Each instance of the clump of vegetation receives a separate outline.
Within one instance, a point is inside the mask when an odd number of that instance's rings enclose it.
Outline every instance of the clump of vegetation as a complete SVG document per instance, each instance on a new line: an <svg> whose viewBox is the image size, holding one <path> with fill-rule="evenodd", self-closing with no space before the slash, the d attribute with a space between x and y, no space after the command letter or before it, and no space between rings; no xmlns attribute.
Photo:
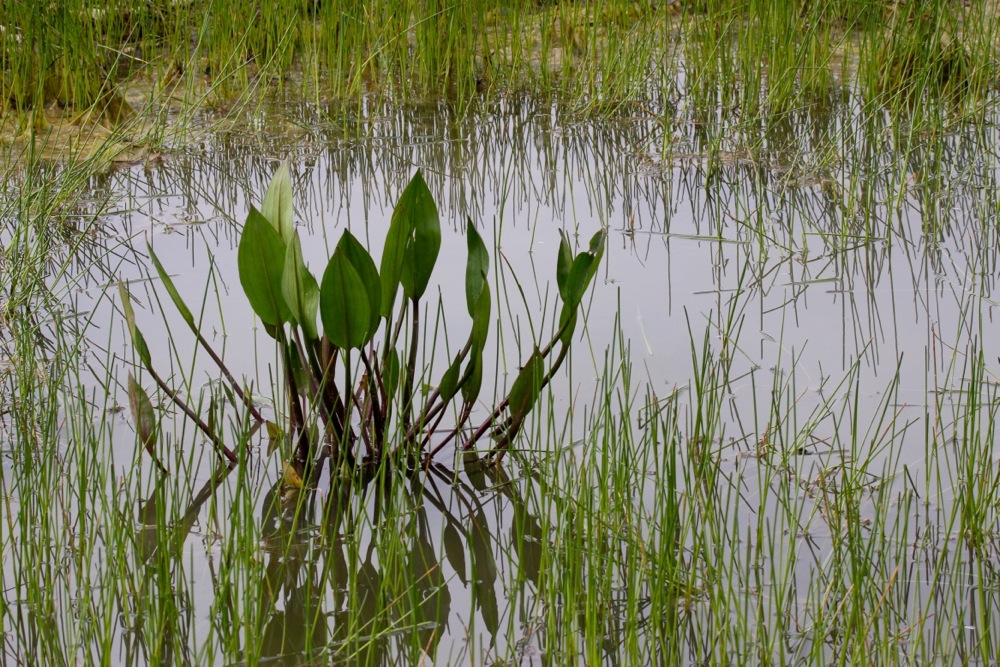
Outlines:
<svg viewBox="0 0 1000 667"><path fill-rule="evenodd" d="M386 464L399 464L410 469L432 457L453 441L461 442L461 449L477 459L475 444L488 434L494 438L484 457L501 459L521 429L538 396L566 359L584 296L595 275L604 248L605 231L595 233L587 249L575 255L565 235L559 247L556 276L562 307L556 330L548 342L533 348L504 398L492 408L478 426L467 431L480 395L484 374L484 353L491 322L491 293L488 281L489 252L471 220L467 225L468 251L465 286L467 309L473 323L467 341L435 382L432 359L419 356L428 346L420 318L424 298L442 241L437 206L420 172L413 177L395 207L379 267L357 239L346 229L319 280L304 263L300 239L293 221L292 188L289 166L284 162L270 184L260 210L251 207L237 251L240 280L250 304L280 351L289 412L285 424L267 423L273 439L287 432L292 444L285 472L286 482L299 487L327 459L340 473L370 475ZM163 391L206 433L220 454L235 464L239 457L155 370L147 343L137 325L124 285L120 286L128 328L139 359ZM233 401L244 405L259 424L265 421L251 399L200 334L194 318L156 256L150 249L159 276L186 323L223 371L234 392ZM140 441L151 454L155 433L150 400L130 375L129 395ZM454 403L457 420L444 437L434 436Z"/></svg>

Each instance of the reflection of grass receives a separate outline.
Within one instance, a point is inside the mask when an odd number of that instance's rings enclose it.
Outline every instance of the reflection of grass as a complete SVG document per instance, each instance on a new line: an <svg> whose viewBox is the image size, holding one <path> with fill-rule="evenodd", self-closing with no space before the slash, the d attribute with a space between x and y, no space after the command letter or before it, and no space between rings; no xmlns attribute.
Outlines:
<svg viewBox="0 0 1000 667"><path fill-rule="evenodd" d="M117 449L111 400L83 390L76 324L46 307L42 276L18 288L35 306L7 308L5 335L17 352L4 372L6 468L1 611L10 659L60 663L84 655L89 663L127 653L141 662L258 664L278 658L359 664L417 664L426 656L441 664L509 664L542 653L558 664L647 664L787 661L808 664L891 662L900 654L938 656L945 662L993 656L997 596L992 565L1000 487L993 449L998 404L988 362L974 344L945 361L918 414L903 406L900 375L874 379L860 362L808 391L799 356L770 369L755 368L740 344L745 303L755 294L748 271L720 315L702 329L691 323L689 376L664 395L633 377L627 342L616 336L599 355L598 379L582 420L547 402L529 422L511 466L452 472L436 464L413 479L388 472L365 489L345 483L321 494L281 491L281 472L273 463L241 465L223 479L208 464L177 454L195 448L163 446L172 477L150 485L145 455ZM977 627L962 645L951 642L950 627ZM161 411L175 438L184 440L183 420ZM237 451L249 424L234 422L229 427ZM927 443L922 460L913 460L913 435ZM753 402L733 400L749 385ZM119 362L106 358L109 382ZM44 330L52 347L36 342Z"/></svg>
<svg viewBox="0 0 1000 667"><path fill-rule="evenodd" d="M955 663L993 660L1000 630L995 569L1000 481L995 450L998 399L993 358L970 338L991 339L988 301L996 269L995 146L987 125L947 125L954 101L918 95L954 80L931 71L942 59L898 61L913 90L859 87L900 113L929 102L941 127L904 125L899 114L853 113L864 104L803 107L806 84L771 87L791 65L778 40L756 106L777 111L759 126L721 113L748 105L739 77L759 73L754 53L731 52L712 66L738 83L702 78L691 89L714 98L710 120L695 130L686 116L674 122L691 152L673 164L693 165L629 193L673 206L672 189L689 192L702 240L733 241L746 248L738 286L707 322L692 316L689 337L673 347L692 359L689 373L647 385L632 375L626 340L594 341L598 379L592 398L574 395L575 421L563 402L544 403L517 443L517 459L506 468L452 472L436 467L415 479L393 476L366 489L334 488L325 495L280 492L280 470L258 438L252 464L238 466L207 499L211 465L178 455L196 439L162 397L151 396L169 437L159 443L172 477L157 486L126 420L117 416L115 399L84 376L88 364L112 389L128 371L111 353L106 323L70 313L75 285L110 285L123 260L97 240L96 217L114 202L93 203L88 193L109 187L97 161L56 166L12 158L4 176L0 278L0 458L0 613L7 661L55 664L116 662L256 663L275 658L362 664L418 664L427 651L437 664L525 663L541 655L554 664L786 663ZM758 370L746 352L755 295L787 281L766 272L788 265L795 281L800 264L832 263L832 289L862 300L893 272L914 273L913 292L931 292L948 274L946 262L969 261L958 331L928 334L926 377L874 376L865 346L840 377L812 379L798 356ZM582 164L601 212L627 163L615 145L646 146L646 131L616 125L603 163L583 139L534 135L549 172L559 158ZM193 361L173 353L185 390L228 429L234 451L249 437L246 425L224 409L223 389L190 378ZM374 149L361 165L344 152L330 184L392 181L384 152ZM413 161L438 165L440 173L461 173L469 159L445 142L421 142ZM169 186L226 207L230 184L178 178ZM692 54L744 21L709 26L691 8ZM570 49L580 68L593 44L548 26L551 48ZM623 228L622 237L660 239L671 232L671 215ZM762 30L803 38L794 28L803 17L776 7ZM553 177L534 185L547 201L574 199ZM502 25L541 10L525 6L490 18ZM224 169L239 182L257 178L227 156ZM829 36L859 18L852 13L815 30ZM561 83L567 99L589 90L586 78ZM479 196L514 176L497 166ZM505 148L511 129L481 124L476 140L494 130ZM979 69L948 98L983 86ZM855 335L866 340L886 336L881 322ZM406 176L412 160L389 155ZM880 13L870 28L895 30ZM358 79L350 95L378 82ZM913 253L912 264L882 262ZM430 125L406 128L422 137Z"/></svg>

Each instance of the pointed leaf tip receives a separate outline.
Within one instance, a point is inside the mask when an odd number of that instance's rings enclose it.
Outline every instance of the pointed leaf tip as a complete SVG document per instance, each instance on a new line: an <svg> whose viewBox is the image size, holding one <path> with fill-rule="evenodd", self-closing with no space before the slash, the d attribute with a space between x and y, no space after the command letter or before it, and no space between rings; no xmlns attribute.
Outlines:
<svg viewBox="0 0 1000 667"><path fill-rule="evenodd" d="M261 206L261 212L264 217L280 235L284 243L290 243L294 229L292 184L289 163L287 159L282 161L272 178L269 184Z"/></svg>

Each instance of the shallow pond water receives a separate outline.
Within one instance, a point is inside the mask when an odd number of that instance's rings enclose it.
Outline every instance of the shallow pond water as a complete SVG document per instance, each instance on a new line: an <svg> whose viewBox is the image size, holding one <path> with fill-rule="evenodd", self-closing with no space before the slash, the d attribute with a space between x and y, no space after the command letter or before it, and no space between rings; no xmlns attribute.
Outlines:
<svg viewBox="0 0 1000 667"><path fill-rule="evenodd" d="M92 562L78 564L53 603L56 632L71 633L81 580L116 581L123 593L104 599L110 662L296 663L305 660L367 664L532 664L680 662L741 662L746 659L835 660L858 654L827 633L852 606L851 577L866 571L870 587L854 613L915 656L983 655L983 637L998 631L996 593L970 574L996 557L988 546L967 558L944 555L956 531L956 496L975 492L987 535L993 534L997 480L991 449L999 342L990 332L997 314L997 129L993 121L940 136L905 136L880 115L863 119L849 95L769 129L758 143L700 128L677 130L647 115L571 124L546 104L508 104L464 120L437 109L403 112L344 125L317 123L293 143L267 134L268 121L166 154L162 163L112 171L89 194L102 213L88 245L101 260L73 277L71 308L89 316L84 396L97 396L92 417L114 472L100 480L135 540L93 541ZM453 473L452 455L440 455L438 468L391 491L342 495L327 483L300 505L275 504L282 464L262 431L251 439L250 464L214 480L210 451L181 416L165 410L169 483L154 485L150 461L137 452L123 379L135 362L110 281L128 280L157 363L196 394L218 377L169 306L145 255L149 242L236 375L250 378L263 398L272 397L275 356L239 288L235 249L248 205L258 202L279 159L291 160L306 261L319 274L342 229L350 229L378 256L394 202L414 171L421 168L441 210L445 241L433 283L449 325L438 346L454 349L469 331L463 297L466 215L477 224L489 247L503 338L490 338L498 386L508 385L537 333L551 330L556 298L552 281L561 229L579 243L606 228L608 245L567 372L561 373L507 469ZM5 656L24 656L31 621L7 612ZM960 472L965 455L983 457L979 488ZM4 467L12 507L26 502L10 467ZM19 587L16 558L4 563L9 592ZM151 627L146 618L175 619L169 629ZM665 570L669 562L692 577L681 581ZM85 493L66 503L83 511Z"/></svg>

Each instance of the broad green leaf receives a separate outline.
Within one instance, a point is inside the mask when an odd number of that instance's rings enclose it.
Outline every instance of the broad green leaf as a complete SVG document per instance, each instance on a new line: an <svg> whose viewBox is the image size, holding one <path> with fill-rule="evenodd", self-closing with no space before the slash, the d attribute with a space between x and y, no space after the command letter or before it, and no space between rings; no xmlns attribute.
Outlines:
<svg viewBox="0 0 1000 667"><path fill-rule="evenodd" d="M591 272L587 280L588 284L592 280L599 267L600 261L603 256L607 235L606 231L602 229L596 233L591 239L590 244L590 254L594 257L594 261L591 267Z"/></svg>
<svg viewBox="0 0 1000 667"><path fill-rule="evenodd" d="M489 330L491 306L491 295L488 284L484 284L474 310L472 330L470 336L472 344L465 374L467 378L461 387L463 399L466 404L470 404L476 400L481 390L483 365L483 351Z"/></svg>
<svg viewBox="0 0 1000 667"><path fill-rule="evenodd" d="M263 328L267 334L269 336L273 339L278 340L282 340L283 330L283 325L271 325L264 323Z"/></svg>
<svg viewBox="0 0 1000 667"><path fill-rule="evenodd" d="M572 249L566 234L560 229L560 243L557 261L557 284L560 295L564 303L568 302L567 282L573 261L573 256Z"/></svg>
<svg viewBox="0 0 1000 667"><path fill-rule="evenodd" d="M438 210L431 194L419 170L402 195L395 208L409 219L410 225L400 276L400 281L408 299L419 299L425 292L439 252L441 241L441 234Z"/></svg>
<svg viewBox="0 0 1000 667"><path fill-rule="evenodd" d="M123 309L125 314L127 327L135 350L144 366L148 369L152 370L151 355L148 346L141 332L137 327L135 321L135 316L128 291L123 282L119 282L119 291Z"/></svg>
<svg viewBox="0 0 1000 667"><path fill-rule="evenodd" d="M559 264L557 268L557 282L559 280L560 294L566 304L573 308L578 306L595 275L604 251L606 232L602 230L592 236L588 250L577 255L568 266L567 271L566 253L563 248L569 246L564 236L560 249Z"/></svg>
<svg viewBox="0 0 1000 667"><path fill-rule="evenodd" d="M574 260L567 279L566 297L564 303L572 308L576 308L581 301L593 274L592 268L595 262L595 257L588 252L585 252L578 255Z"/></svg>
<svg viewBox="0 0 1000 667"><path fill-rule="evenodd" d="M560 329L565 328L560 336L560 342L564 345L570 345L572 338L578 319L578 310L572 307L568 304L564 304L561 311L559 325Z"/></svg>
<svg viewBox="0 0 1000 667"><path fill-rule="evenodd" d="M491 308L491 294L488 285L484 285L479 297L473 316L472 336L473 344L473 348L480 351L484 348L489 331Z"/></svg>
<svg viewBox="0 0 1000 667"><path fill-rule="evenodd" d="M439 384L439 394L441 399L447 403L457 392L461 369L461 358L457 356L443 376Z"/></svg>
<svg viewBox="0 0 1000 667"><path fill-rule="evenodd" d="M242 235L238 250L238 266L241 284L254 311L264 324L274 327L278 327L291 319L291 313L283 295L282 280L286 251L286 245L282 238L258 210L251 207Z"/></svg>
<svg viewBox="0 0 1000 667"><path fill-rule="evenodd" d="M283 160L271 180L261 205L261 211L264 217L280 235L282 239L286 244L290 242L294 231L292 185L288 160Z"/></svg>
<svg viewBox="0 0 1000 667"><path fill-rule="evenodd" d="M467 305L470 316L474 316L479 299L484 287L489 265L489 255L481 237L470 218L467 222L467 234L468 258L466 272L466 289Z"/></svg>
<svg viewBox="0 0 1000 667"><path fill-rule="evenodd" d="M160 470L165 472L165 468L157 456L155 450L155 445L158 439L158 433L157 422L154 409L147 394L129 372L128 377L128 390L130 409L140 442Z"/></svg>
<svg viewBox="0 0 1000 667"><path fill-rule="evenodd" d="M527 362L523 367L514 382L509 395L509 407L513 423L519 425L534 405L540 391L544 372L544 364L540 351L536 348Z"/></svg>
<svg viewBox="0 0 1000 667"><path fill-rule="evenodd" d="M196 326L193 315L182 299L173 282L150 245L147 244L148 251L158 274L170 297L178 311L184 320L192 329L196 329Z"/></svg>
<svg viewBox="0 0 1000 667"><path fill-rule="evenodd" d="M589 249L590 253L595 256L595 258L599 259L603 253L607 235L606 231L602 229L595 233L590 240Z"/></svg>
<svg viewBox="0 0 1000 667"><path fill-rule="evenodd" d="M300 325L307 339L314 340L319 338L316 322L319 299L319 287L316 280L304 263L299 235L295 231L287 246L282 277L282 296L289 307L292 318Z"/></svg>
<svg viewBox="0 0 1000 667"><path fill-rule="evenodd" d="M325 333L334 345L342 349L362 347L369 339L368 334L371 319L368 295L361 278L342 250L338 247L330 261L324 274L320 292L320 310Z"/></svg>
<svg viewBox="0 0 1000 667"><path fill-rule="evenodd" d="M390 317L400 279L407 242L410 235L411 223L409 217L404 209L397 205L394 211L386 239L380 266L381 284L380 315L385 318Z"/></svg>
<svg viewBox="0 0 1000 667"><path fill-rule="evenodd" d="M466 370L468 378L461 388L464 404L471 404L477 399L481 389L483 373L483 355L481 349L473 349Z"/></svg>
<svg viewBox="0 0 1000 667"><path fill-rule="evenodd" d="M374 335L378 328L381 315L380 305L382 292L380 278L373 260L368 252L349 231L345 231L338 244L338 249L344 252L345 256L357 272L365 288L370 310L370 317L368 333L369 340Z"/></svg>

